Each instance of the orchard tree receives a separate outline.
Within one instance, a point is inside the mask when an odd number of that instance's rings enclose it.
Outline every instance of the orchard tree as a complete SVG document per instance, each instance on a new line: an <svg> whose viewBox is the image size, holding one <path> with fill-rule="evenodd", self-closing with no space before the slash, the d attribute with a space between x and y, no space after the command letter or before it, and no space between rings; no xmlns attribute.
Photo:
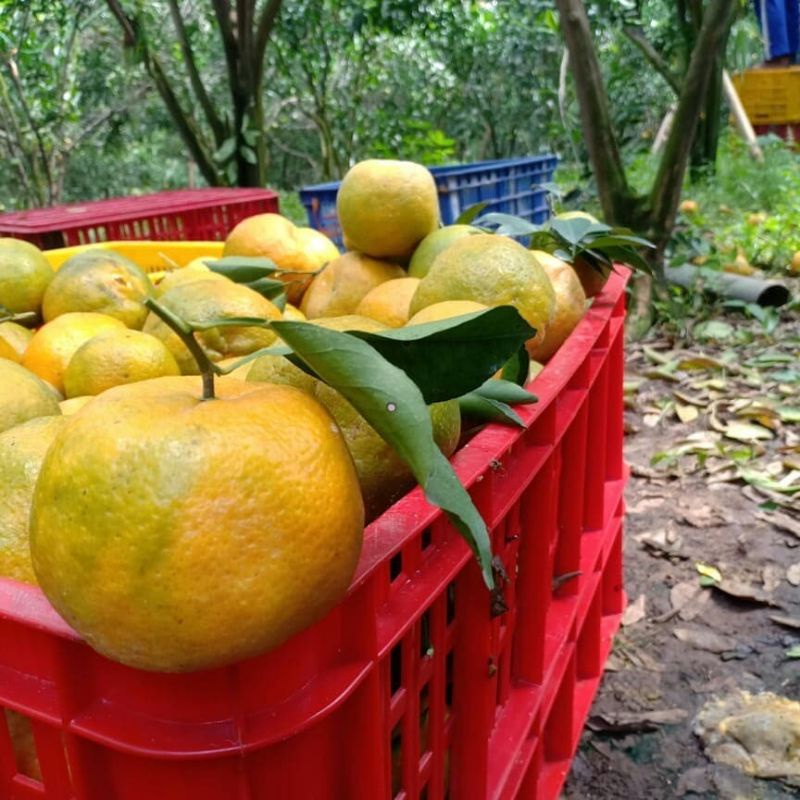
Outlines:
<svg viewBox="0 0 800 800"><path fill-rule="evenodd" d="M696 0L697 11L700 15L699 28L685 74L676 87L679 91L673 124L662 153L650 190L644 194L635 191L629 182L618 143L618 135L612 122L608 97L586 9L582 0L556 0L562 31L569 54L584 136L604 215L609 224L628 226L646 235L657 245L652 258L657 274L661 274L664 253L674 225L683 182L690 157L696 131L738 7L737 0L710 0L703 6ZM649 279L638 279L635 319L648 319L652 288Z"/></svg>

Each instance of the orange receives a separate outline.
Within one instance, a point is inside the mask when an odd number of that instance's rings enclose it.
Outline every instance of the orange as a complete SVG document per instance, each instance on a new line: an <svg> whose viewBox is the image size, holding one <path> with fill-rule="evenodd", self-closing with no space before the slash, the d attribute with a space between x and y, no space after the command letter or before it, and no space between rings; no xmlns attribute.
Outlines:
<svg viewBox="0 0 800 800"><path fill-rule="evenodd" d="M93 312L74 312L61 315L44 325L35 333L26 350L22 360L22 365L49 383L63 394L64 390L63 377L71 358L79 347L98 333L116 329L124 329L124 323L113 317Z"/></svg>
<svg viewBox="0 0 800 800"><path fill-rule="evenodd" d="M179 375L180 371L174 358L163 342L143 332L131 330L114 330L99 334L86 342L72 356L64 376L65 395L69 398L98 394L114 386L169 375Z"/></svg>
<svg viewBox="0 0 800 800"><path fill-rule="evenodd" d="M602 265L595 266L579 256L572 265L575 272L579 279L587 299L597 296L603 289L611 273L611 269Z"/></svg>
<svg viewBox="0 0 800 800"><path fill-rule="evenodd" d="M401 267L354 252L350 252L329 263L313 281L305 293L300 308L309 320L319 317L331 317L355 313L356 308L366 294L376 286L391 279L404 277L406 274Z"/></svg>
<svg viewBox="0 0 800 800"><path fill-rule="evenodd" d="M289 220L279 214L267 213L250 217L237 224L227 237L222 256L248 256L269 258L281 269L287 272L275 276L287 283L287 297L292 304L298 302L311 277L308 273L313 273L338 254L336 247L320 232L307 233L309 229L298 228Z"/></svg>
<svg viewBox="0 0 800 800"><path fill-rule="evenodd" d="M43 295L54 274L49 262L38 248L28 242L11 238L0 238L0 306L14 314L39 311Z"/></svg>
<svg viewBox="0 0 800 800"><path fill-rule="evenodd" d="M34 418L59 414L58 398L47 384L25 368L15 362L0 358L0 432L1 432Z"/></svg>
<svg viewBox="0 0 800 800"><path fill-rule="evenodd" d="M0 575L27 583L36 583L31 561L28 534L28 521L34 488L44 456L56 434L68 419L60 415L35 418L0 433Z"/></svg>
<svg viewBox="0 0 800 800"><path fill-rule="evenodd" d="M554 316L547 328L544 341L537 345L528 343L527 347L530 358L536 361L544 363L556 352L581 320L585 311L586 297L579 279L571 265L544 251L531 251L544 269L554 288L556 297Z"/></svg>
<svg viewBox="0 0 800 800"><path fill-rule="evenodd" d="M369 317L389 327L401 327L408 322L410 302L420 282L419 278L407 277L389 280L372 289L364 296L355 310L355 314Z"/></svg>
<svg viewBox="0 0 800 800"><path fill-rule="evenodd" d="M77 396L66 399L59 402L59 407L61 411L62 415L68 416L76 413L84 407L89 401L93 399L93 396L89 395Z"/></svg>
<svg viewBox="0 0 800 800"><path fill-rule="evenodd" d="M33 331L13 322L8 321L0 323L0 358L5 358L13 361L20 362L25 351L33 335Z"/></svg>
<svg viewBox="0 0 800 800"><path fill-rule="evenodd" d="M446 300L468 300L489 306L512 305L520 314L536 331L533 341L537 343L543 339L555 307L555 294L546 273L533 255L516 241L502 236L487 234L476 234L458 240L436 257L428 273L422 280L412 300L410 311L412 316L427 306Z"/></svg>
<svg viewBox="0 0 800 800"><path fill-rule="evenodd" d="M211 270L203 264L194 265L190 264L183 268L174 270L166 273L162 279L157 283L154 289L154 293L156 297L160 297L172 288L183 284L206 280L224 281L228 279L224 276Z"/></svg>
<svg viewBox="0 0 800 800"><path fill-rule="evenodd" d="M159 300L161 304L187 321L194 322L203 322L214 319L237 317L257 317L267 319L281 319L281 312L268 300L248 287L227 281L199 281L176 286L165 293ZM211 328L194 335L212 361L219 361L227 357L246 355L258 349L271 345L275 340L275 334L268 328L252 326ZM178 336L160 318L151 313L144 326L143 330L161 340L171 352L183 374L197 374L198 368L194 358Z"/></svg>
<svg viewBox="0 0 800 800"><path fill-rule="evenodd" d="M420 278L425 276L436 257L443 251L457 240L466 236L482 233L480 229L467 225L456 224L443 227L434 231L426 236L419 244L412 255L408 268L409 275Z"/></svg>
<svg viewBox="0 0 800 800"><path fill-rule="evenodd" d="M79 253L69 258L58 270L45 291L42 303L42 313L45 321L50 321L63 314L73 312L96 312L120 319L128 328L141 329L148 312L142 301L153 294L153 288L146 273L126 257L109 250L91 250Z"/></svg>
<svg viewBox="0 0 800 800"><path fill-rule="evenodd" d="M409 326L442 320L455 317L486 310L489 306L472 301L443 301L425 307L410 318L407 324Z"/></svg>
<svg viewBox="0 0 800 800"><path fill-rule="evenodd" d="M337 214L348 249L355 250L376 258L407 260L425 237L438 228L440 219L437 189L432 175L424 166L408 161L370 159L357 163L345 174L337 194Z"/></svg>
<svg viewBox="0 0 800 800"><path fill-rule="evenodd" d="M344 595L355 570L363 537L363 510L354 465L339 431L328 412L304 392L288 387L247 384L234 379L218 380L219 399L200 400L200 379L165 378L117 387L94 399L89 409L70 417L47 452L36 486L31 513L31 554L37 579L54 608L101 654L136 668L172 672L207 669L236 662L274 648L327 613Z"/></svg>

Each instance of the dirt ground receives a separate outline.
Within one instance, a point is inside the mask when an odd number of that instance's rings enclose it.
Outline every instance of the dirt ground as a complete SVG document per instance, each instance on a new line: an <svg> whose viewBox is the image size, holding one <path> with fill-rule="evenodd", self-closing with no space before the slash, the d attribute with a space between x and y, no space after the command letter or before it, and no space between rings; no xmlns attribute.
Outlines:
<svg viewBox="0 0 800 800"><path fill-rule="evenodd" d="M797 770L797 777L756 778L712 758L695 730L697 714L708 701L730 698L736 691L767 692L800 701L800 434L798 419L800 400L800 326L795 318L782 323L770 337L761 326L732 319L707 339L685 344L660 337L629 349L626 386L626 451L632 474L627 493L626 588L630 603L563 794L565 800L654 800L679 797L749 800L800 797L800 716L794 719L787 756Z"/></svg>

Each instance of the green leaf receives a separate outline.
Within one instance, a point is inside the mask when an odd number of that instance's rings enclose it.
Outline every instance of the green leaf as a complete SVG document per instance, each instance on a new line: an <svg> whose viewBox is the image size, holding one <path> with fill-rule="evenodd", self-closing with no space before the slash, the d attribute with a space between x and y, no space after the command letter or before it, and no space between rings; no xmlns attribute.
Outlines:
<svg viewBox="0 0 800 800"><path fill-rule="evenodd" d="M224 141L217 151L212 156L213 160L220 164L224 164L232 157L236 150L236 146L237 142L235 137L230 137Z"/></svg>
<svg viewBox="0 0 800 800"><path fill-rule="evenodd" d="M301 322L285 321L274 324L275 330L303 361L324 381L341 393L409 466L429 501L443 510L466 541L477 558L487 587L494 589L490 543L486 526L450 464L433 440L432 427L426 401L419 389L404 371L390 363L368 343L352 335Z"/></svg>
<svg viewBox="0 0 800 800"><path fill-rule="evenodd" d="M499 370L527 339L534 335L534 330L512 306L501 306L486 310L439 321L378 333L351 331L353 335L368 342L391 363L403 370L420 389L427 404L458 397L477 388L489 377Z"/></svg>
<svg viewBox="0 0 800 800"><path fill-rule="evenodd" d="M260 279L242 284L257 292L266 298L271 300L281 294L285 294L286 285L283 281L269 278L260 278Z"/></svg>
<svg viewBox="0 0 800 800"><path fill-rule="evenodd" d="M526 348L520 347L517 351L503 366L501 375L503 379L515 383L520 386L523 386L529 381L530 361Z"/></svg>
<svg viewBox="0 0 800 800"><path fill-rule="evenodd" d="M499 235L514 236L527 236L541 231L541 227L519 217L503 213L494 212L485 215L476 220L474 223L476 227L481 227L492 232Z"/></svg>
<svg viewBox="0 0 800 800"><path fill-rule="evenodd" d="M590 232L597 233L603 233L611 231L610 227L601 223L580 217L568 219L559 219L555 218L550 221L550 229L560 238L571 245L576 246L582 243L582 241Z"/></svg>
<svg viewBox="0 0 800 800"><path fill-rule="evenodd" d="M789 648L785 653L785 657L788 659L800 659L800 644L796 644Z"/></svg>
<svg viewBox="0 0 800 800"><path fill-rule="evenodd" d="M230 256L215 260L209 260L204 262L212 271L222 275L237 283L249 283L283 271L270 259L250 257Z"/></svg>
<svg viewBox="0 0 800 800"><path fill-rule="evenodd" d="M490 378L474 391L474 393L486 398L509 404L530 404L538 402L538 398L517 384L506 380Z"/></svg>
<svg viewBox="0 0 800 800"><path fill-rule="evenodd" d="M242 145L239 149L239 152L243 159L247 162L254 165L258 163L257 160L257 156L254 150L250 147L246 145Z"/></svg>
<svg viewBox="0 0 800 800"><path fill-rule="evenodd" d="M453 224L460 225L468 225L489 205L489 201L483 201L470 206L462 211Z"/></svg>
<svg viewBox="0 0 800 800"><path fill-rule="evenodd" d="M221 327L255 327L270 328L273 322L262 317L227 317L225 318L217 318L201 321L195 321L187 320L186 323L192 330L199 331L203 331Z"/></svg>
<svg viewBox="0 0 800 800"><path fill-rule="evenodd" d="M524 428L525 424L516 412L507 403L482 396L476 392L470 392L458 398L459 407L463 416L482 421L496 421L514 425Z"/></svg>

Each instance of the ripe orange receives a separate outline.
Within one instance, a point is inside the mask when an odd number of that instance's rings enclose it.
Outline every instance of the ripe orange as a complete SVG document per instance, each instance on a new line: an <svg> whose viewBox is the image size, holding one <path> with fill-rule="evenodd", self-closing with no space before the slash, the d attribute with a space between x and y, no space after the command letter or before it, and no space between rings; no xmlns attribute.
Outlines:
<svg viewBox="0 0 800 800"><path fill-rule="evenodd" d="M537 332L533 340L535 344L543 339L555 307L555 294L546 273L533 255L519 243L506 237L490 234L477 234L459 239L436 258L427 274L422 280L412 300L410 311L412 316L427 306L447 300L468 300L489 306L512 305Z"/></svg>
<svg viewBox="0 0 800 800"><path fill-rule="evenodd" d="M147 275L142 269L124 256L109 250L88 250L72 256L58 269L44 294L42 302L42 313L45 321L50 321L63 314L74 312L92 312L101 313L119 319L129 328L141 329L148 312L142 301L153 294L153 288Z"/></svg>
<svg viewBox="0 0 800 800"><path fill-rule="evenodd" d="M13 361L20 362L29 343L33 335L33 331L13 322L8 321L0 323L0 358L5 358Z"/></svg>
<svg viewBox="0 0 800 800"><path fill-rule="evenodd" d="M401 267L354 252L350 252L329 263L313 281L305 293L300 308L309 320L319 317L332 317L355 313L356 308L366 294L375 287L391 279L404 277L406 274Z"/></svg>
<svg viewBox="0 0 800 800"><path fill-rule="evenodd" d="M44 325L35 333L26 350L22 360L22 365L49 383L63 394L64 390L63 377L71 358L79 347L94 336L104 331L125 329L124 323L118 319L100 313L84 312L73 312L60 315Z"/></svg>
<svg viewBox="0 0 800 800"><path fill-rule="evenodd" d="M409 309L411 300L420 282L420 278L404 277L387 281L371 289L362 299L355 310L355 314L371 318L389 327L397 328L405 325L409 318Z"/></svg>
<svg viewBox="0 0 800 800"><path fill-rule="evenodd" d="M200 281L179 285L166 292L160 299L161 304L187 321L204 322L214 319L237 317L256 317L275 320L281 318L281 313L274 304L248 287L227 281ZM216 362L228 357L245 355L274 343L275 335L270 329L252 326L213 328L196 333L195 337L202 346L211 360ZM151 313L145 323L143 331L161 340L171 352L183 374L197 374L198 368L194 358L178 336L155 314Z"/></svg>
<svg viewBox="0 0 800 800"><path fill-rule="evenodd" d="M305 274L315 272L329 261L338 256L338 250L323 233L306 228L298 228L289 220L279 214L267 213L250 217L237 224L227 237L222 256L248 256L269 258L281 269L290 272L275 275L287 284L287 297L292 304L298 302L311 277Z"/></svg>
<svg viewBox="0 0 800 800"><path fill-rule="evenodd" d="M465 300L457 300L453 301L444 301L427 306L412 316L406 325L409 326L442 320L486 310L488 306L473 301Z"/></svg>
<svg viewBox="0 0 800 800"><path fill-rule="evenodd" d="M482 233L480 229L467 225L459 225L446 226L436 230L426 236L419 244L412 255L408 268L409 275L420 278L425 276L436 257L456 241L466 236Z"/></svg>
<svg viewBox="0 0 800 800"><path fill-rule="evenodd" d="M533 255L537 258L545 271L553 286L556 298L554 316L547 328L544 341L536 345L528 343L527 348L530 359L543 363L547 361L560 347L581 320L585 311L586 297L579 279L571 265L546 252L540 251L532 251Z"/></svg>
<svg viewBox="0 0 800 800"><path fill-rule="evenodd" d="M96 650L113 659L140 669L175 672L213 668L268 651L325 614L346 592L359 556L363 530L363 510L354 465L340 433L327 411L305 393L294 388L248 384L232 379L218 380L219 399L200 400L200 380L176 377L116 387L93 400L89 410L70 417L46 455L34 493L30 529L32 562L40 585L54 607Z"/></svg>
<svg viewBox="0 0 800 800"><path fill-rule="evenodd" d="M22 240L10 238L0 238L0 306L15 314L39 310L45 290L53 277L53 269L41 251L32 244Z"/></svg>
<svg viewBox="0 0 800 800"><path fill-rule="evenodd" d="M373 159L359 162L344 175L337 196L337 213L347 248L377 258L406 260L410 257L419 243L439 226L439 210L437 189L432 175L424 166L407 161Z"/></svg>

